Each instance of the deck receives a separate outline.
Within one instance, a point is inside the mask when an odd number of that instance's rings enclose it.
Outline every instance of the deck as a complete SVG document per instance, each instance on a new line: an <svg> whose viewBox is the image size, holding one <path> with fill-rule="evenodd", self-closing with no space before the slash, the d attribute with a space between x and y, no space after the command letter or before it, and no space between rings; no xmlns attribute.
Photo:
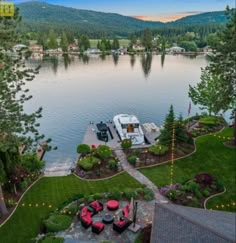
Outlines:
<svg viewBox="0 0 236 243"><path fill-rule="evenodd" d="M109 139L109 141L107 142L102 141L97 138L96 129L95 130L96 124L89 124L86 131L84 138L82 143L90 145L90 146L95 145L96 147L100 145L107 145L113 149L120 149L121 147L121 142L119 137L114 127L114 126L113 122L110 122L106 123L112 135L113 139ZM148 130L142 125L141 124L144 134L146 141L147 139L148 144L142 145L138 145L132 146L136 148L141 148L150 146L150 144L154 144L156 142L156 138L160 135L160 130Z"/></svg>

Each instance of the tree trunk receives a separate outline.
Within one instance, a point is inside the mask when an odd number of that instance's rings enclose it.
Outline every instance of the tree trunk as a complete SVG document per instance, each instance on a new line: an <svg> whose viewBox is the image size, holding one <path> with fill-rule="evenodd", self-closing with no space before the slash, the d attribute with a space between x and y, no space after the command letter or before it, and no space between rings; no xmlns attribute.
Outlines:
<svg viewBox="0 0 236 243"><path fill-rule="evenodd" d="M2 188L0 184L0 213L3 215L8 214L8 210L7 210L3 195Z"/></svg>

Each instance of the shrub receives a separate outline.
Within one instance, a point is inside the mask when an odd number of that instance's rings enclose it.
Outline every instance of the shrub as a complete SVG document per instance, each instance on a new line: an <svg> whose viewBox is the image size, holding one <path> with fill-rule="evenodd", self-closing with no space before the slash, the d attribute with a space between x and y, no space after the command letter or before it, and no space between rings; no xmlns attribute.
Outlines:
<svg viewBox="0 0 236 243"><path fill-rule="evenodd" d="M145 197L146 196L148 196L152 199L150 200L154 199L154 195L153 191L149 188L145 188L143 189L144 195L144 199Z"/></svg>
<svg viewBox="0 0 236 243"><path fill-rule="evenodd" d="M120 200L122 195L122 193L117 189L115 189L109 192L109 196L111 199Z"/></svg>
<svg viewBox="0 0 236 243"><path fill-rule="evenodd" d="M153 200L153 197L149 195L144 195L144 200L149 201Z"/></svg>
<svg viewBox="0 0 236 243"><path fill-rule="evenodd" d="M22 182L21 182L19 186L20 186L20 190L26 190L24 189L28 188L29 185L31 181L30 178L24 178Z"/></svg>
<svg viewBox="0 0 236 243"><path fill-rule="evenodd" d="M100 145L102 146L99 146L97 150L97 155L98 153L99 157L103 159L108 158L111 156L112 152L109 146L104 145Z"/></svg>
<svg viewBox="0 0 236 243"><path fill-rule="evenodd" d="M113 159L112 159L108 161L108 165L111 170L116 170L118 166L117 163L117 161Z"/></svg>
<svg viewBox="0 0 236 243"><path fill-rule="evenodd" d="M167 146L159 144L155 144L157 145L154 145L150 147L149 147L148 151L153 154L156 155L162 155L166 154L169 150L169 148Z"/></svg>
<svg viewBox="0 0 236 243"><path fill-rule="evenodd" d="M215 126L219 124L220 122L220 121L219 117L213 116L205 116L201 118L200 118L199 122L201 125L210 126Z"/></svg>
<svg viewBox="0 0 236 243"><path fill-rule="evenodd" d="M66 215L61 215L53 214L46 220L44 220L44 223L46 227L48 232L56 232L61 231L66 229L71 225L72 219L72 218Z"/></svg>
<svg viewBox="0 0 236 243"><path fill-rule="evenodd" d="M190 181L186 183L184 187L183 187L185 191L189 191L195 194L196 191L199 191L200 187L200 185L194 181L192 180L190 180Z"/></svg>
<svg viewBox="0 0 236 243"><path fill-rule="evenodd" d="M198 190L196 190L194 194L198 199L201 199L203 197L202 193Z"/></svg>
<svg viewBox="0 0 236 243"><path fill-rule="evenodd" d="M77 147L77 153L80 153L84 155L84 154L88 154L90 151L91 150L89 145L85 144L79 144Z"/></svg>
<svg viewBox="0 0 236 243"><path fill-rule="evenodd" d="M86 158L82 158L81 161L80 159L78 163L80 167L87 171L92 169L95 165L96 165L101 161L98 158L94 157L84 157Z"/></svg>
<svg viewBox="0 0 236 243"><path fill-rule="evenodd" d="M43 160L37 159L39 158L35 155L37 154L27 153L22 155L21 156L21 165L26 168L29 173L36 172L38 172L44 167L45 163Z"/></svg>
<svg viewBox="0 0 236 243"><path fill-rule="evenodd" d="M170 189L166 195L170 200L175 201L177 199L177 195L176 190L171 189L171 191Z"/></svg>
<svg viewBox="0 0 236 243"><path fill-rule="evenodd" d="M65 214L73 216L76 214L79 208L79 205L75 202L72 203L65 207L60 211L61 214Z"/></svg>
<svg viewBox="0 0 236 243"><path fill-rule="evenodd" d="M95 193L93 196L95 200L98 200L103 198L103 194L101 193Z"/></svg>
<svg viewBox="0 0 236 243"><path fill-rule="evenodd" d="M90 203L96 200L94 198L92 195L88 198L88 203Z"/></svg>
<svg viewBox="0 0 236 243"><path fill-rule="evenodd" d="M129 139L124 139L123 141L122 139L121 146L122 148L126 150L127 149L131 148L132 146L132 141Z"/></svg>
<svg viewBox="0 0 236 243"><path fill-rule="evenodd" d="M63 243L64 242L64 238L60 237L53 236L49 235L51 236L47 236L42 239L43 240L41 240L37 242L44 243Z"/></svg>
<svg viewBox="0 0 236 243"><path fill-rule="evenodd" d="M194 177L196 182L202 186L200 187L210 187L212 184L214 180L214 177L207 173L201 173L199 174L198 174Z"/></svg>
<svg viewBox="0 0 236 243"><path fill-rule="evenodd" d="M139 155L140 157L141 151L137 149L136 149L133 153L134 155L138 157Z"/></svg>
<svg viewBox="0 0 236 243"><path fill-rule="evenodd" d="M142 188L137 188L136 191L139 195L140 194L144 193L144 189Z"/></svg>
<svg viewBox="0 0 236 243"><path fill-rule="evenodd" d="M128 158L128 162L133 165L135 165L137 160L137 157L134 155L129 155Z"/></svg>
<svg viewBox="0 0 236 243"><path fill-rule="evenodd" d="M208 197L210 194L209 190L206 188L202 191L202 195L205 197Z"/></svg>
<svg viewBox="0 0 236 243"><path fill-rule="evenodd" d="M133 197L135 199L139 198L138 197L138 194L135 190L130 188L126 188L124 191L124 197L128 199L129 200Z"/></svg>

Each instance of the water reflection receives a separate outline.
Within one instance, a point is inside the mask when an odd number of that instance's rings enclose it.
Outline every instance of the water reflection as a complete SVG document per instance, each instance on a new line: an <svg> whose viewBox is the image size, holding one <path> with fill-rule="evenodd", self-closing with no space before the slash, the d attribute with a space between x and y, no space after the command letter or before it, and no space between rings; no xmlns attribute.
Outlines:
<svg viewBox="0 0 236 243"><path fill-rule="evenodd" d="M59 63L58 56L57 55L53 55L49 57L49 60L52 64L52 69L55 74L57 73Z"/></svg>
<svg viewBox="0 0 236 243"><path fill-rule="evenodd" d="M100 56L101 60L103 60L103 62L106 58L106 54L104 53L103 52Z"/></svg>
<svg viewBox="0 0 236 243"><path fill-rule="evenodd" d="M113 60L115 65L119 64L118 63L119 58L119 54L115 53L111 56L113 56Z"/></svg>
<svg viewBox="0 0 236 243"><path fill-rule="evenodd" d="M80 56L79 54L79 59L83 61L84 64L88 64L89 62L89 56L85 54L81 54Z"/></svg>
<svg viewBox="0 0 236 243"><path fill-rule="evenodd" d="M71 62L71 58L68 54L64 54L63 56L64 66L66 70Z"/></svg>
<svg viewBox="0 0 236 243"><path fill-rule="evenodd" d="M134 67L134 65L136 61L136 56L135 55L131 55L130 57L130 61L131 67Z"/></svg>
<svg viewBox="0 0 236 243"><path fill-rule="evenodd" d="M161 58L161 67L163 68L164 67L165 57L165 53L162 53Z"/></svg>
<svg viewBox="0 0 236 243"><path fill-rule="evenodd" d="M148 77L149 73L150 75L152 60L152 54L150 53L145 53L147 54L143 54L141 60L141 62L143 70L145 77Z"/></svg>

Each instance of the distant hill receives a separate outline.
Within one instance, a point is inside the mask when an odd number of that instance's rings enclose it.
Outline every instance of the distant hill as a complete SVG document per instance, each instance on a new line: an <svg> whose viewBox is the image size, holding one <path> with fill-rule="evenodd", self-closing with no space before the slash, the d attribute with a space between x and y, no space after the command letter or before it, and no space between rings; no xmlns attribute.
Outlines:
<svg viewBox="0 0 236 243"><path fill-rule="evenodd" d="M129 17L113 13L108 13L86 10L82 10L60 6L39 2L30 2L22 3L17 5L20 9L20 13L23 18L23 29L34 31L32 30L44 31L52 28L56 30L63 29L72 29L76 33L83 33L93 35L101 34L107 35L111 35L126 36L130 33L148 28L158 27L164 25L163 23L159 22L144 21Z"/></svg>
<svg viewBox="0 0 236 243"><path fill-rule="evenodd" d="M72 32L74 34L86 34L91 37L106 36L115 36L113 35L124 37L136 31L140 31L146 28L153 28L169 26L186 25L216 23L223 23L227 21L223 11L203 13L182 18L173 22L165 23L148 21L144 21L114 13L107 13L88 10L82 10L50 4L42 2L33 1L19 4L17 5L20 9L20 13L23 18L23 23L20 30L27 31L31 31L48 32L50 28L58 32L65 30Z"/></svg>
<svg viewBox="0 0 236 243"><path fill-rule="evenodd" d="M227 18L225 15L225 11L216 11L212 12L207 12L194 15L187 16L177 20L176 21L167 23L167 25L171 26L176 25L194 25L199 24L218 23L223 23L227 22Z"/></svg>

